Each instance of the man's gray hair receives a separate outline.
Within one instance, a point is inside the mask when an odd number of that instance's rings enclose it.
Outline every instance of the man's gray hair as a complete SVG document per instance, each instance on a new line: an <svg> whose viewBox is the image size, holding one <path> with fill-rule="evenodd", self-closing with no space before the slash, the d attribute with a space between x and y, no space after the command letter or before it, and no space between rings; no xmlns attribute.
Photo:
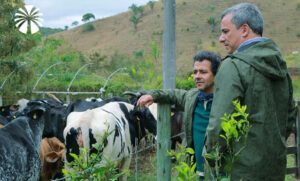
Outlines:
<svg viewBox="0 0 300 181"><path fill-rule="evenodd" d="M251 28L253 32L261 36L262 36L263 33L264 21L260 11L259 10L254 4L250 3L240 3L229 8L224 11L221 16L221 20L228 14L232 13L232 17L231 22L234 23L237 29L241 27L244 24L248 24L250 28Z"/></svg>

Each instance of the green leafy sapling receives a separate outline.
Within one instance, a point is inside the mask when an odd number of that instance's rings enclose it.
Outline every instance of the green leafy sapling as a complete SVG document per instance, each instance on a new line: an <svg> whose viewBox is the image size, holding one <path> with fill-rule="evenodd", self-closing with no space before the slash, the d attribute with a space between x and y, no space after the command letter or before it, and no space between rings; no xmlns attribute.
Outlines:
<svg viewBox="0 0 300 181"><path fill-rule="evenodd" d="M167 154L172 157L176 160L175 166L171 169L175 169L178 173L177 177L176 175L176 180L181 181L188 181L197 180L198 176L198 175L195 171L196 167L196 163L194 163L194 156L195 152L194 151L192 148L186 148L183 146L179 144L177 144L177 146L179 149L179 151L173 151L175 150L167 151Z"/></svg>
<svg viewBox="0 0 300 181"><path fill-rule="evenodd" d="M204 155L206 162L206 174L207 178L212 176L215 171L216 176L215 176L214 180L220 181L231 180L232 169L235 163L240 157L242 152L245 148L247 146L247 142L248 134L250 130L251 126L248 120L248 115L246 112L247 106L245 105L241 106L240 102L236 99L233 103L236 112L229 114L225 113L223 117L221 117L222 121L221 126L222 131L220 137L223 138L226 144L221 148L219 143L216 144L212 152ZM209 168L208 160L212 161L214 162L214 172L210 167ZM226 174L226 176L222 176L218 173L220 173L221 168ZM236 146L240 143L242 143L241 147ZM226 153L223 152L224 148L225 146Z"/></svg>

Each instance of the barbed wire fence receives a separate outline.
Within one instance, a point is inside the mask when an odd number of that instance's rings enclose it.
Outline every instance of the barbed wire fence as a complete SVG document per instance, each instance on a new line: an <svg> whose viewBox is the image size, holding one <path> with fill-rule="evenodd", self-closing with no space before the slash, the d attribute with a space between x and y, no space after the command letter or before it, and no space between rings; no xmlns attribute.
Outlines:
<svg viewBox="0 0 300 181"><path fill-rule="evenodd" d="M138 149L138 142L136 138L135 141L135 146L134 149L136 150L128 155L127 158L132 156L135 157L135 180L138 181L138 154L142 152L148 151L149 149L156 148L157 144L155 143L150 144L140 149ZM55 179L50 180L52 181L62 181L72 177L73 176L66 176L61 178ZM182 132L171 137L170 139L177 137L182 136L186 133ZM87 168L87 169L83 171L79 171L74 175L79 175L80 173L85 172L91 169L92 168ZM116 162L117 162L125 158L124 156L123 158L115 160L110 160ZM98 167L102 167L106 165L104 164L100 164L96 166ZM166 141L165 144L171 143L170 142L170 141Z"/></svg>

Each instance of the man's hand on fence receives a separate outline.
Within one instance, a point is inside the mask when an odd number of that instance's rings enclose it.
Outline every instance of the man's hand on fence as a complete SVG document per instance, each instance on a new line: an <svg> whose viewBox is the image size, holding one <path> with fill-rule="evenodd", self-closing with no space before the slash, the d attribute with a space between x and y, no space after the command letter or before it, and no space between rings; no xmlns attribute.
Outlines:
<svg viewBox="0 0 300 181"><path fill-rule="evenodd" d="M152 104L153 104L154 101L152 96L148 94L141 96L138 100L137 102L137 106L141 107L139 108L148 107Z"/></svg>

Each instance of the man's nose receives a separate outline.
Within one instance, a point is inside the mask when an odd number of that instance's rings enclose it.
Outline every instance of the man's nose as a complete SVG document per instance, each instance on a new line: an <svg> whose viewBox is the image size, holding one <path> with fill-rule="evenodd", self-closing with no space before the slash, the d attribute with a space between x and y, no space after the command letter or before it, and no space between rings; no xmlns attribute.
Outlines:
<svg viewBox="0 0 300 181"><path fill-rule="evenodd" d="M221 34L219 38L219 42L221 42L221 43L225 41L225 39L223 35Z"/></svg>
<svg viewBox="0 0 300 181"><path fill-rule="evenodd" d="M195 74L194 73L194 77L197 79L201 78L201 74L199 72Z"/></svg>

